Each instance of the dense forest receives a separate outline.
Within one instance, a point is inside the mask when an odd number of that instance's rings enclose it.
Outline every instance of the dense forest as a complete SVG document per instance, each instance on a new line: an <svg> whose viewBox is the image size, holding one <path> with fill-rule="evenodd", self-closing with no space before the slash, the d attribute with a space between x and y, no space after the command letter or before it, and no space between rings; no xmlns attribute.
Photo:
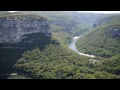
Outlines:
<svg viewBox="0 0 120 90"><path fill-rule="evenodd" d="M119 72L120 74L119 63L120 56L116 56L109 59L101 59L101 60L97 58L95 59L88 58L83 56L80 56L72 51L60 45L55 45L49 44L42 52L39 48L33 49L35 50L25 52L22 56L17 62L14 67L18 70L26 73L26 75L31 75L29 76L35 79L72 79L117 79L119 78L120 80ZM109 60L110 62L107 61Z"/></svg>
<svg viewBox="0 0 120 90"><path fill-rule="evenodd" d="M20 11L22 12L11 13L5 12L0 12L0 16L2 17L7 16L5 17L11 16L13 17L17 15L21 15L23 17L29 14L35 14L38 18L39 20L39 16L45 17L48 20L50 27L51 36L48 37L42 33L37 33L27 34L23 36L27 38L25 38L20 42L12 44L8 43L1 43L0 46L0 78L10 79L9 74L14 73L18 73L23 75L27 77L27 78L22 77L17 77L17 76L11 79L67 79L120 79L120 50L119 23L119 15L107 15L109 16L88 13L66 12L54 12L50 11L46 12L40 11L42 12L33 11L29 12L29 11L24 12ZM68 46L74 36L78 36L83 33L82 37L78 39L76 44L77 48L80 52L82 52L90 54L93 54L97 57L93 58L79 55L79 54L69 49ZM109 19L106 18L110 17Z"/></svg>

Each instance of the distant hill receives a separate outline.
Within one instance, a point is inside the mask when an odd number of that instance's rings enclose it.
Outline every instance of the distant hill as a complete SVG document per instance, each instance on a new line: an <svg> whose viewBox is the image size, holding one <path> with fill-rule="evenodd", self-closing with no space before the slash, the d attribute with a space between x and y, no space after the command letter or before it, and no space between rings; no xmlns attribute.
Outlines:
<svg viewBox="0 0 120 90"><path fill-rule="evenodd" d="M20 13L29 14L35 14L46 17L47 18L51 28L51 30L50 30L53 35L53 37L54 37L60 41L60 42L64 44L68 44L71 40L73 36L77 36L80 35L80 34L90 30L91 27L92 29L93 23L94 21L97 16L96 14L86 13L87 14L80 13L73 11L24 11Z"/></svg>
<svg viewBox="0 0 120 90"><path fill-rule="evenodd" d="M98 15L95 21L93 26L95 27L98 26L108 24L113 24L119 22L120 22L120 14L100 14L102 15Z"/></svg>
<svg viewBox="0 0 120 90"><path fill-rule="evenodd" d="M106 57L110 57L114 55L116 55L120 53L120 16L119 14L115 14L113 15L103 15L99 16L99 18L97 19L95 24L93 25L96 25L93 30L85 35L79 39L78 40L76 44L77 45L77 49L82 52L97 55L95 56Z"/></svg>

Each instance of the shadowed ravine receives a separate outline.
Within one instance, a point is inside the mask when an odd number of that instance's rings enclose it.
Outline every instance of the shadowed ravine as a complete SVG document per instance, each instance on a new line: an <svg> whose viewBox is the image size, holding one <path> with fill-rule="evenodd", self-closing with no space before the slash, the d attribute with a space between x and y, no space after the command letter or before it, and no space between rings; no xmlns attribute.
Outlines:
<svg viewBox="0 0 120 90"><path fill-rule="evenodd" d="M69 46L70 49L76 52L81 55L94 58L96 56L93 55L85 54L78 51L75 44L78 38L79 39L82 35L79 36L77 36L73 37L73 39L70 45Z"/></svg>

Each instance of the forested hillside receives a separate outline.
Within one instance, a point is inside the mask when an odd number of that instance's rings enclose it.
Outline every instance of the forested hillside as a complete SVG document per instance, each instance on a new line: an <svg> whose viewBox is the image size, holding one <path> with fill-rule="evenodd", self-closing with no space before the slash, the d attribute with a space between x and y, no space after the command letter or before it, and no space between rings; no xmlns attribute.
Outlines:
<svg viewBox="0 0 120 90"><path fill-rule="evenodd" d="M111 56L116 55L120 53L120 18L119 20L120 16L120 15L111 15L105 16L107 15L103 16L105 15L101 16L101 18L98 18L97 23L100 23L95 25L97 26L90 32L85 35L79 39L78 40L76 44L79 51L86 53L93 54L97 56L104 57L113 57Z"/></svg>
<svg viewBox="0 0 120 90"><path fill-rule="evenodd" d="M38 79L120 79L119 72L119 62L120 56L111 58L110 59L109 61L105 59L106 60L101 59L100 62L96 61L95 63L94 58L92 61L92 59L80 56L69 50L68 50L60 45L58 46L52 45L48 45L45 50L41 51L37 48L31 51L26 52L21 56L23 57L19 59L15 65L16 69L18 70L26 73L26 75L28 75L35 79L35 78Z"/></svg>

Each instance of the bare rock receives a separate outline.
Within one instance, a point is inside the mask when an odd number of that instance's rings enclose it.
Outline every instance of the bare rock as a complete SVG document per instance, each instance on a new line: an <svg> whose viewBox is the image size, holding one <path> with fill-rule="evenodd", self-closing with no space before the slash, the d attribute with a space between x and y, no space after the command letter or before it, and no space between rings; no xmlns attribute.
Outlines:
<svg viewBox="0 0 120 90"><path fill-rule="evenodd" d="M50 27L46 19L43 17L31 15L19 15L15 16L9 16L0 18L0 43L5 43L3 42L10 43L16 43L21 41L22 40L22 36L26 34L36 33L41 32L45 34L47 37L48 35L49 37L50 33L49 31Z"/></svg>

